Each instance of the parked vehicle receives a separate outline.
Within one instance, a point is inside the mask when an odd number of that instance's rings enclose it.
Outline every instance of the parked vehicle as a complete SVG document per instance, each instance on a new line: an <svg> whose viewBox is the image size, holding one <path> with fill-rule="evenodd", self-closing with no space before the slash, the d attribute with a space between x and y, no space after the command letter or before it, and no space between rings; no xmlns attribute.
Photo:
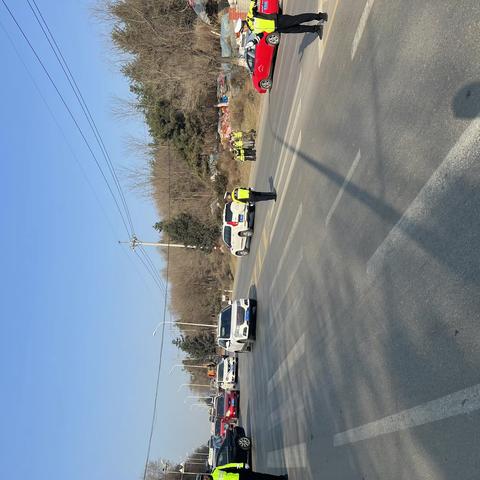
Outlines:
<svg viewBox="0 0 480 480"><path fill-rule="evenodd" d="M219 449L215 461L215 466L224 465L231 463L249 463L249 453L251 449L251 439L246 436L245 430L241 427L237 426L227 430L224 439L222 446Z"/></svg>
<svg viewBox="0 0 480 480"><path fill-rule="evenodd" d="M251 237L253 236L254 214L254 207L247 204L243 204L236 202L230 202L225 205L223 213L223 218L222 237L225 244L233 255L238 256L244 256L248 254L250 249Z"/></svg>
<svg viewBox="0 0 480 480"><path fill-rule="evenodd" d="M255 299L239 299L232 302L220 312L218 320L217 341L220 346L229 352L243 352L251 349L251 346L255 339L257 303Z"/></svg>
<svg viewBox="0 0 480 480"><path fill-rule="evenodd" d="M239 410L239 403L240 393L235 390L225 391L225 407L224 418L232 422L238 420Z"/></svg>
<svg viewBox="0 0 480 480"><path fill-rule="evenodd" d="M259 93L265 93L270 90L273 84L273 71L277 48L280 42L280 33L276 32L266 33L258 40L249 39L245 48L245 58L247 65L252 77L252 81L255 88ZM279 14L279 0L258 1L258 11L261 13L268 13Z"/></svg>
<svg viewBox="0 0 480 480"><path fill-rule="evenodd" d="M237 390L238 372L238 362L236 357L230 356L223 359L217 366L217 383L218 387L226 391L229 390Z"/></svg>
<svg viewBox="0 0 480 480"><path fill-rule="evenodd" d="M223 436L231 424L235 423L238 417L239 399L239 394L236 392L223 392L215 397L214 402L214 410L212 418L211 416L212 423L211 434L218 436Z"/></svg>

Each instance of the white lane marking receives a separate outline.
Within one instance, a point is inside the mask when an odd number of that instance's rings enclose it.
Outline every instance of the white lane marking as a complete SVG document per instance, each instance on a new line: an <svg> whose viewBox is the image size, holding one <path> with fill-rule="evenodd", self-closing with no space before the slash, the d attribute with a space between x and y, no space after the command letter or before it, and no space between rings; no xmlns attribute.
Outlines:
<svg viewBox="0 0 480 480"><path fill-rule="evenodd" d="M338 205L347 185L350 181L357 166L360 160L361 156L361 152L359 150L352 164L336 197L326 217L325 222L325 227L327 227L332 217L334 212Z"/></svg>
<svg viewBox="0 0 480 480"><path fill-rule="evenodd" d="M282 267L286 257L289 252L290 246L299 224L302 216L303 204L301 203L297 211L295 219L290 232L287 239L282 255L279 261L278 260L278 265L277 270L271 284L272 287L274 285L277 278ZM259 276L262 274L260 269ZM263 263L262 266L263 269ZM267 246L268 248L268 243Z"/></svg>
<svg viewBox="0 0 480 480"><path fill-rule="evenodd" d="M332 11L328 8L329 0L327 0L326 5L319 7L319 11L326 12L328 13L329 17L328 21L324 30L326 29L326 34L323 39L318 41L318 68L320 68L323 58L327 45L329 36L332 29L332 26L339 2L339 0L336 0Z"/></svg>
<svg viewBox="0 0 480 480"><path fill-rule="evenodd" d="M296 261L294 266L291 271L287 279L285 291L281 294L281 298L277 301L274 299L273 292L273 284L270 290L270 300L275 306L270 317L270 322L279 315L278 314L282 307L283 302L288 293L293 282L297 275L298 270L303 260L304 253L302 247ZM286 314L284 324L289 315L294 309L303 297L302 292L295 299L291 309Z"/></svg>
<svg viewBox="0 0 480 480"><path fill-rule="evenodd" d="M296 392L296 395L291 395L287 403L294 408L286 408L286 401L282 399L282 404L270 413L270 421L268 426L270 430L274 429L278 425L282 424L285 425L290 419L295 420L291 423L296 423L297 425L300 423L299 419L303 419L306 425L306 414L305 407L303 403L304 399L303 392Z"/></svg>
<svg viewBox="0 0 480 480"><path fill-rule="evenodd" d="M276 333L271 340L271 345L277 349L281 347L277 346L284 340L290 338L291 330L291 322L298 320L299 314L299 309L301 306L304 298L303 291L300 291L294 298L292 302L290 302L281 309L280 305L287 294L285 294L275 310L269 317L268 328L271 329L273 320L279 318L278 327L273 330L268 331L272 331L276 330ZM284 316L279 317L280 310Z"/></svg>
<svg viewBox="0 0 480 480"><path fill-rule="evenodd" d="M302 71L300 71L294 94L292 98L290 111L286 129L285 131L285 135L292 130L290 130L291 121L294 110L294 106L298 104L297 99L302 81ZM284 110L288 102L287 101L289 97L286 95L282 104L278 118L282 119L284 114ZM283 147L280 139L276 139L274 144L273 155L276 155L277 146ZM289 62L291 66L296 62ZM275 132L275 134L280 136L278 131ZM289 75L290 76L292 75L290 70Z"/></svg>
<svg viewBox="0 0 480 480"><path fill-rule="evenodd" d="M367 0L366 4L359 22L354 38L352 45L351 56L352 61L358 48L358 46L364 32L368 18L375 0Z"/></svg>
<svg viewBox="0 0 480 480"><path fill-rule="evenodd" d="M293 468L301 468L307 466L307 452L306 443L299 443L299 444L268 452L267 457L267 467L272 468L278 468L280 464L288 469Z"/></svg>
<svg viewBox="0 0 480 480"><path fill-rule="evenodd" d="M426 403L370 423L334 435L334 446L340 446L376 437L382 435L408 429L414 427L441 420L451 417L470 413L476 410L480 409L480 384L473 386L438 399Z"/></svg>
<svg viewBox="0 0 480 480"><path fill-rule="evenodd" d="M278 187L281 181L286 163L286 159L288 158L290 153L287 148L283 148L281 154L280 159L275 170L274 179ZM293 135L296 129L297 124L301 111L302 101L301 98L298 102L292 126L290 129L290 120L287 128L290 136L288 141L287 139L287 143L290 143Z"/></svg>
<svg viewBox="0 0 480 480"><path fill-rule="evenodd" d="M267 391L270 395L276 387L281 383L284 378L288 373L295 365L305 354L306 347L306 343L305 332L297 341L287 356L282 362L279 366L275 373L268 382Z"/></svg>
<svg viewBox="0 0 480 480"><path fill-rule="evenodd" d="M286 193L291 179L293 169L295 165L297 157L297 153L300 147L302 138L302 134L300 130L294 152L294 154L290 162L290 166L287 175L286 179L281 192L278 192L280 196L280 201L277 207L276 204L276 212L274 222L270 232L270 244L272 241L273 237L275 233L275 229L279 218L279 213L281 210L286 197Z"/></svg>
<svg viewBox="0 0 480 480"><path fill-rule="evenodd" d="M460 177L468 175L468 171L471 166L477 164L480 150L480 118L473 120L452 148L399 220L376 250L367 263L367 274L373 278L378 275L387 257L394 253L400 243L409 241L409 233L415 230L418 225L425 224L431 216L431 212L435 207L436 199L443 195L447 184L453 182Z"/></svg>

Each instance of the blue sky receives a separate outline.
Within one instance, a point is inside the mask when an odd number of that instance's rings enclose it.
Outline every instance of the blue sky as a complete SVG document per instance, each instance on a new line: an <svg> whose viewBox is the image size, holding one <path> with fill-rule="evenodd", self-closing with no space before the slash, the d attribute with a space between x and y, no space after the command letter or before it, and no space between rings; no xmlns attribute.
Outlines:
<svg viewBox="0 0 480 480"><path fill-rule="evenodd" d="M0 211L1 284L0 387L0 468L4 479L138 479L143 472L152 408L160 338L150 335L162 316L163 296L132 253L116 243L126 235L116 209L89 154L57 96L1 3L0 21L9 33L65 135L65 140L2 29L0 33L2 68L0 95L1 194ZM124 140L130 135L145 139L145 129L139 118L120 121L111 113L115 97L128 98L128 86L118 71L118 62L108 42L106 28L92 19L90 4L71 0L36 0L75 74L116 167L140 166L145 160L127 150ZM186 391L178 393L176 388L187 379L180 371L168 376L169 367L180 359L178 351L170 344L174 333L168 328L158 417L151 456L178 459L208 437L207 414L198 410L191 411L183 402ZM92 143L93 138L25 0L9 0L9 4L60 87ZM158 219L152 203L124 188L139 238L156 238L152 226ZM161 269L161 257L151 250L152 259ZM84 169L75 162L74 153Z"/></svg>

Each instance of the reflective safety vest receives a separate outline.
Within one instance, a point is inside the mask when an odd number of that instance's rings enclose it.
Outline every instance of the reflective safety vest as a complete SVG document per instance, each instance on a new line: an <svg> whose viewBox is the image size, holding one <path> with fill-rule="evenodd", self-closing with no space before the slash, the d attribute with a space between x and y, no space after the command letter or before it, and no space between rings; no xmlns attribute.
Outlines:
<svg viewBox="0 0 480 480"><path fill-rule="evenodd" d="M245 160L245 152L243 148L239 150L238 149L235 156L235 160L242 162L246 161Z"/></svg>
<svg viewBox="0 0 480 480"><path fill-rule="evenodd" d="M244 463L232 463L221 466L216 467L211 474L213 480L239 480L240 478L239 473L227 472L222 471L225 469L239 469L244 468Z"/></svg>
<svg viewBox="0 0 480 480"><path fill-rule="evenodd" d="M243 132L241 131L234 131L236 132L232 132L232 139L235 140L239 140L243 138Z"/></svg>
<svg viewBox="0 0 480 480"><path fill-rule="evenodd" d="M246 19L246 22L249 29L253 32L254 28L254 11L256 7L257 3L257 0L251 0L249 8Z"/></svg>
<svg viewBox="0 0 480 480"><path fill-rule="evenodd" d="M253 33L257 34L257 35L265 32L268 33L274 32L276 29L276 23L274 19L269 19L261 18L254 16L253 27Z"/></svg>
<svg viewBox="0 0 480 480"><path fill-rule="evenodd" d="M239 148L239 149L243 148L244 144L243 140L240 138L235 140L234 141L234 146L235 148Z"/></svg>
<svg viewBox="0 0 480 480"><path fill-rule="evenodd" d="M246 188L238 187L232 190L232 198L234 202L245 204L243 203L248 203L250 198L250 189Z"/></svg>

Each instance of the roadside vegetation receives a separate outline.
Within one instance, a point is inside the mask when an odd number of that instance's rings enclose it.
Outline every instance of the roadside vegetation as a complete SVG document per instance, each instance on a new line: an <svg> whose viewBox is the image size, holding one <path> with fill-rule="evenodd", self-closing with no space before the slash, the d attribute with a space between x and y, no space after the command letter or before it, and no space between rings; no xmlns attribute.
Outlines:
<svg viewBox="0 0 480 480"><path fill-rule="evenodd" d="M226 189L248 178L248 166L238 166L228 152L218 152L217 121L217 78L220 72L221 54L218 38L212 31L218 29L213 1L210 6L212 26L205 25L186 4L177 0L103 0L96 13L111 26L111 39L116 50L120 53L121 71L128 80L135 101L128 104L132 112L143 115L151 138L151 144L137 147L148 156L144 167L129 174L132 185L152 197L159 213L159 220L153 227L162 239L186 245L196 245L199 249L169 249L170 308L174 318L187 323L215 323L221 304L222 290L230 288L233 278L230 257L220 246L220 231L223 194ZM256 127L258 105L245 70L234 66L231 103L233 128L249 130ZM193 328L180 328L181 333L174 343L192 359L207 360L218 354L213 332ZM203 383L207 380L206 371L190 369L192 383ZM212 164L211 156L219 153L220 158L216 166Z"/></svg>

